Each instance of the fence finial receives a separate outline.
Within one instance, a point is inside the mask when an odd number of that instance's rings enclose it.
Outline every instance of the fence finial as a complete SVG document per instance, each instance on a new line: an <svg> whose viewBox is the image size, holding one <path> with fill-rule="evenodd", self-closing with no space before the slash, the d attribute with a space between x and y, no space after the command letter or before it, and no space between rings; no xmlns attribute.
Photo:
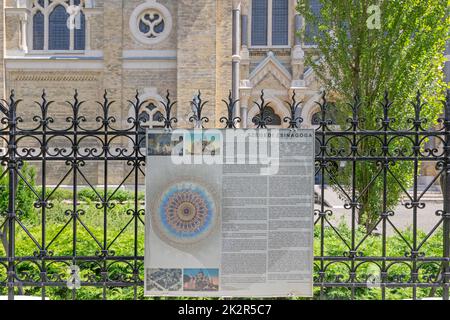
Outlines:
<svg viewBox="0 0 450 320"><path fill-rule="evenodd" d="M193 95L195 96L191 102L191 106L193 114L194 115L189 118L189 122L194 123L195 128L203 128L203 123L207 123L209 122L209 118L202 115L203 110L204 106L209 102L207 101L203 101L201 95L201 91L199 90L197 95Z"/></svg>
<svg viewBox="0 0 450 320"><path fill-rule="evenodd" d="M261 90L260 103L254 101L254 104L258 107L259 111L259 114L252 120L255 125L260 129L265 129L267 128L267 124L271 124L274 120L269 116L267 114L267 108L271 107L270 106L270 103L266 103L264 96L265 94L264 90Z"/></svg>
<svg viewBox="0 0 450 320"><path fill-rule="evenodd" d="M219 121L222 123L226 124L225 128L228 129L232 129L236 128L236 123L240 123L241 122L241 118L239 117L235 117L235 109L236 105L239 100L235 100L234 101L232 92L230 89L228 97L228 101L224 99L221 101L226 105L227 111L227 117L221 117Z"/></svg>
<svg viewBox="0 0 450 320"><path fill-rule="evenodd" d="M286 101L285 103L289 108L291 113L289 117L285 117L282 122L289 123L289 127L290 129L294 129L299 128L299 124L303 123L303 118L300 116L298 116L298 110L303 101L298 102L296 96L296 92L294 89L293 92L290 102Z"/></svg>
<svg viewBox="0 0 450 320"><path fill-rule="evenodd" d="M170 92L168 89L166 95L166 100L164 101L160 101L163 106L165 111L165 115L160 115L157 120L159 122L163 122L164 124L164 129L169 130L173 129L172 124L172 123L176 123L178 122L177 118L172 116L172 110L174 106L177 102L176 101L172 102L170 96Z"/></svg>

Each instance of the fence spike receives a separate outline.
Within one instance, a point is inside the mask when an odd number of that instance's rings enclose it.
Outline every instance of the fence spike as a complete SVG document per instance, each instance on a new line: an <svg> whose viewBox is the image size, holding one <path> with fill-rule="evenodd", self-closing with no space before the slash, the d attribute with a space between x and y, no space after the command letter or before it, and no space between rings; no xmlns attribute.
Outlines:
<svg viewBox="0 0 450 320"><path fill-rule="evenodd" d="M445 105L445 110L447 114L447 119L450 120L450 89L447 89L446 99L445 103L446 107Z"/></svg>

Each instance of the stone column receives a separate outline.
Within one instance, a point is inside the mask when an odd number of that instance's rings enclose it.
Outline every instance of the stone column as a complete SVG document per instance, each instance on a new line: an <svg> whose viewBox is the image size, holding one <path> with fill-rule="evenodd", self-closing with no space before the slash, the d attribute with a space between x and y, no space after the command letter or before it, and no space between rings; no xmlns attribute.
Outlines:
<svg viewBox="0 0 450 320"><path fill-rule="evenodd" d="M27 13L23 13L20 15L21 33L21 39L20 47L24 52L28 52L27 25L28 27L28 17Z"/></svg>
<svg viewBox="0 0 450 320"><path fill-rule="evenodd" d="M240 68L240 73L241 79L249 79L250 71L250 56L248 48L249 44L248 29L248 11L249 11L248 7L249 3L243 1L241 9L241 35ZM241 84L247 81L249 80L241 80ZM241 116L242 112L241 113L239 116Z"/></svg>
<svg viewBox="0 0 450 320"><path fill-rule="evenodd" d="M90 51L91 49L91 15L86 13L85 14L85 51Z"/></svg>
<svg viewBox="0 0 450 320"><path fill-rule="evenodd" d="M291 57L291 61L293 80L292 87L304 87L304 80L303 82L304 74L304 58L305 54L302 48L301 41L300 37L296 34L295 36L294 47L292 51ZM301 16L297 14L294 19L295 34L302 29L302 20Z"/></svg>
<svg viewBox="0 0 450 320"><path fill-rule="evenodd" d="M240 1L234 1L233 6L233 12L232 16L233 22L232 34L233 32L232 47L232 97L235 101L240 99L239 93L240 85L240 48L241 30L241 26ZM238 101L235 106L235 114L237 117L240 113L240 105Z"/></svg>
<svg viewBox="0 0 450 320"><path fill-rule="evenodd" d="M244 129L248 128L248 115L249 109L251 105L251 93L252 89L249 85L249 84L244 82L242 87L240 88L241 102L241 108L240 113L241 121L241 125L240 127Z"/></svg>

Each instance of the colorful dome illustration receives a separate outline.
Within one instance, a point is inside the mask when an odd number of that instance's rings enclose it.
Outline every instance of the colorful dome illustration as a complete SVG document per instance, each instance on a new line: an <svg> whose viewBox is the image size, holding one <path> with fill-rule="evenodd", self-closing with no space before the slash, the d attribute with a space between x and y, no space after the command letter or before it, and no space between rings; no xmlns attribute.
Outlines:
<svg viewBox="0 0 450 320"><path fill-rule="evenodd" d="M176 243L183 244L192 244L205 238L210 234L216 223L217 215L215 202L213 197L206 188L197 183L191 182L180 182L172 185L163 192L153 214L154 228L162 237Z"/></svg>

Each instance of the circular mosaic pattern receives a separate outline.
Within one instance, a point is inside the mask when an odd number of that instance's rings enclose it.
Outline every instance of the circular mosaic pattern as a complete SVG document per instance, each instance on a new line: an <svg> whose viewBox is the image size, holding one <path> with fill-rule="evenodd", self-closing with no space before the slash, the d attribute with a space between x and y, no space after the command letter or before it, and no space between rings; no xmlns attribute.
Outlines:
<svg viewBox="0 0 450 320"><path fill-rule="evenodd" d="M197 183L188 182L177 183L172 185L162 193L155 211L154 218L155 227L162 237L177 243L188 244L202 240L210 234L216 223L217 217L216 206L212 195L208 192L206 188Z"/></svg>

